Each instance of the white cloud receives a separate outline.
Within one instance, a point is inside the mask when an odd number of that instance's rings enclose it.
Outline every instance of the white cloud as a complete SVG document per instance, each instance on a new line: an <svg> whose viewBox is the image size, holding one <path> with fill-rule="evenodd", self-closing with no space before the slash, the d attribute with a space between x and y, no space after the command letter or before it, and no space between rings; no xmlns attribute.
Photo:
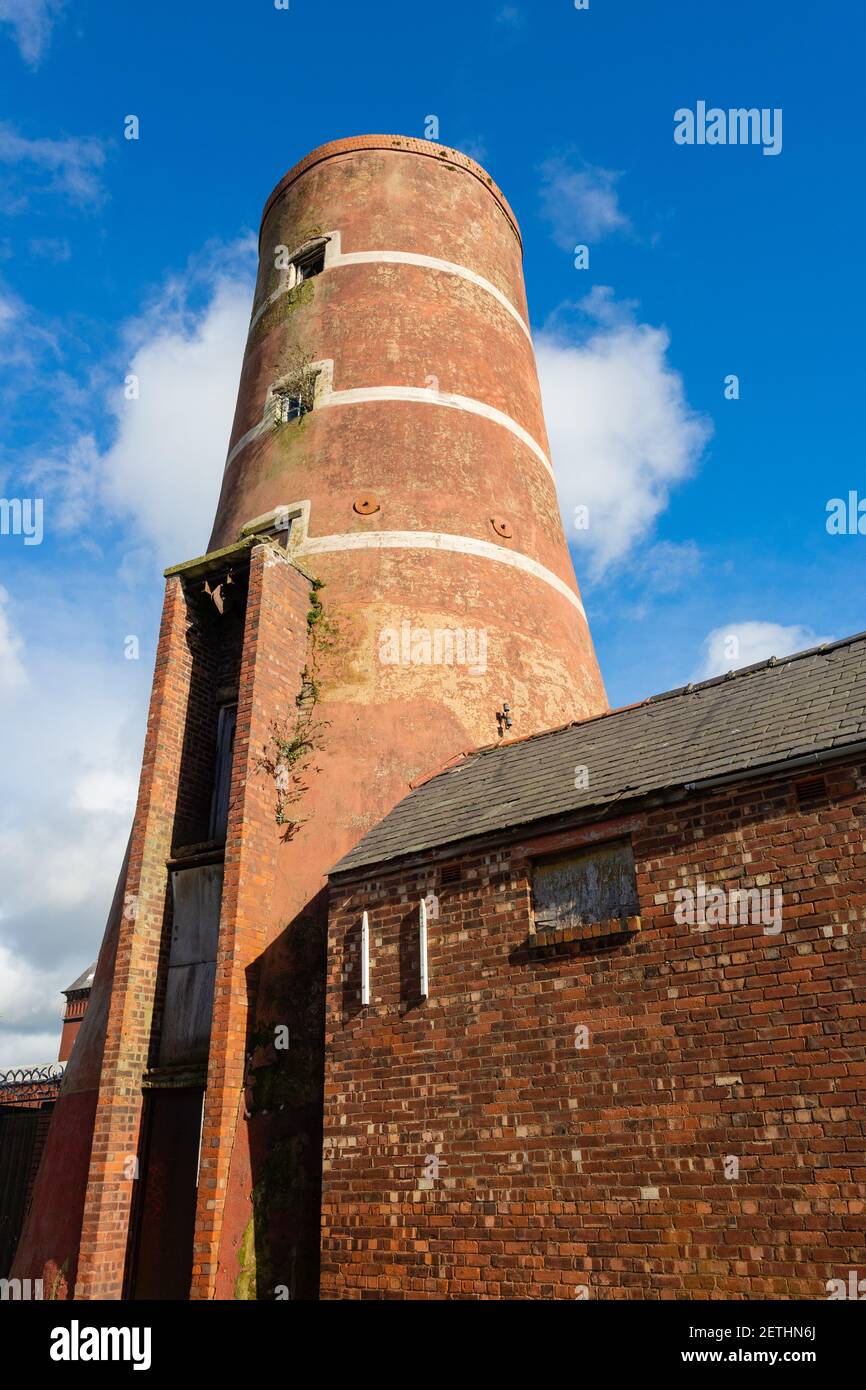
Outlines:
<svg viewBox="0 0 866 1390"><path fill-rule="evenodd" d="M138 378L139 399L125 401L120 382L115 396L116 440L101 461L104 495L112 507L131 516L142 534L166 561L186 559L206 544L214 514L233 416L250 312L252 277L218 275L210 287L210 296L202 309L190 315L169 292L132 331L138 342L127 371Z"/></svg>
<svg viewBox="0 0 866 1390"><path fill-rule="evenodd" d="M33 381L33 375L43 368L51 371L52 398L57 390L56 358L59 346L57 337L51 326L36 311L5 285L0 282L0 367L17 369L4 373L2 384L3 404L19 402L35 388L45 394L44 383ZM56 359L46 368L46 361L50 356Z"/></svg>
<svg viewBox="0 0 866 1390"><path fill-rule="evenodd" d="M666 506L670 490L693 471L711 431L709 422L689 408L681 375L668 363L668 331L634 321L630 305L616 304L609 290L601 286L576 307L585 324L569 331L554 323L535 338L545 412L567 539L586 554L591 573L596 577L625 557L650 536L657 518ZM575 507L589 507L589 526L584 530L575 527Z"/></svg>
<svg viewBox="0 0 866 1390"><path fill-rule="evenodd" d="M103 590L63 592L49 575L35 577L14 598L27 639L27 687L10 694L2 706L3 754L0 763L0 1067L26 1061L38 1064L56 1055L61 990L95 958L130 830L132 794L138 779L152 657L151 641L143 644L141 662L126 662L122 649L128 614L115 611L116 595ZM6 1052L7 1031L34 1035L34 1046L11 1058ZM45 1057L38 1039L56 1026L54 1048Z"/></svg>
<svg viewBox="0 0 866 1390"><path fill-rule="evenodd" d="M39 972L23 958L14 954L8 947L0 942L0 1018L4 1024L20 1025L39 1012L42 1006L42 984ZM0 1069L5 1062L0 1056ZM56 1003L59 1011L60 1001L59 997Z"/></svg>
<svg viewBox="0 0 866 1390"><path fill-rule="evenodd" d="M555 243L568 252L577 244L596 241L612 232L627 232L631 230L630 220L620 207L616 186L621 174L583 162L574 162L558 156L548 159L541 167L542 180L540 190L542 216L551 223Z"/></svg>
<svg viewBox="0 0 866 1390"><path fill-rule="evenodd" d="M21 1032L7 1029L0 1024L0 1070L22 1067L46 1066L56 1062L62 1025L60 1011L58 1008L58 1019L56 1031L36 1032Z"/></svg>
<svg viewBox="0 0 866 1390"><path fill-rule="evenodd" d="M783 626L777 623L761 621L746 621L715 628L704 638L702 663L691 677L692 681L700 681L774 657L782 657L833 641L832 636L819 636L810 627L798 625Z"/></svg>
<svg viewBox="0 0 866 1390"><path fill-rule="evenodd" d="M85 533L92 525L98 502L101 461L94 435L87 434L73 440L68 447L50 455L38 457L24 473L25 481L37 485L43 491L54 497L54 505L49 504L47 524L53 534Z"/></svg>
<svg viewBox="0 0 866 1390"><path fill-rule="evenodd" d="M93 529L100 512L125 518L131 525L130 548L146 552L149 565L185 560L206 546L220 489L248 327L254 280L255 240L245 236L229 246L208 246L183 276L171 276L141 313L126 323L121 334L128 356L118 360L106 401L113 443L101 452L91 431L34 460L25 477L55 499L51 511L56 530L78 533ZM126 377L136 377L137 398L125 399Z"/></svg>
<svg viewBox="0 0 866 1390"><path fill-rule="evenodd" d="M0 123L0 163L15 171L19 177L4 190L7 212L18 213L28 207L32 191L64 199L78 207L99 207L105 199L105 191L100 175L105 159L105 147L97 137L30 138L23 136L9 123ZM35 184L25 182L35 177Z"/></svg>
<svg viewBox="0 0 866 1390"><path fill-rule="evenodd" d="M28 683L26 671L22 660L23 642L14 629L7 610L10 603L10 597L6 589L0 586L0 706L27 688Z"/></svg>
<svg viewBox="0 0 866 1390"><path fill-rule="evenodd" d="M695 577L701 568L702 560L700 549L694 541L677 542L659 541L634 558L634 564L629 564L630 571L636 574L642 584L654 594L666 594L675 592L683 586L686 581Z"/></svg>
<svg viewBox="0 0 866 1390"><path fill-rule="evenodd" d="M138 785L137 778L129 774L122 775L114 770L103 768L85 773L72 788L72 805L77 809L91 812L132 813L135 807Z"/></svg>
<svg viewBox="0 0 866 1390"><path fill-rule="evenodd" d="M0 0L0 23L10 25L22 58L27 65L34 69L39 65L48 47L54 23L65 7L65 0Z"/></svg>
<svg viewBox="0 0 866 1390"><path fill-rule="evenodd" d="M69 972L69 965L56 962L43 971L0 942L0 1071L16 1067L45 1065L56 1061L62 1028L63 997L61 992L77 977Z"/></svg>

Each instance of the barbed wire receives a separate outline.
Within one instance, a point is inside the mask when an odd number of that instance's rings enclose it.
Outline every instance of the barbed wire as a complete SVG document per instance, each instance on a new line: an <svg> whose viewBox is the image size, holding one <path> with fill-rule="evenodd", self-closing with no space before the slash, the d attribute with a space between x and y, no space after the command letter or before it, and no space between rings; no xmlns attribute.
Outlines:
<svg viewBox="0 0 866 1390"><path fill-rule="evenodd" d="M0 1088L32 1084L41 1082L46 1083L58 1083L62 1080L66 1064L58 1063L51 1063L43 1066L11 1068L6 1070L0 1070Z"/></svg>

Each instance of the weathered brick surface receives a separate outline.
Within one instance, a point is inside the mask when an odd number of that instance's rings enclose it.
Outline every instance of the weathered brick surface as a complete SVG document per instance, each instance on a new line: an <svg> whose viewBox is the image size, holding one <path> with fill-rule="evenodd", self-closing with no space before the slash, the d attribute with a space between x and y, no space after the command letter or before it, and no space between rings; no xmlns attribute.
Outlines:
<svg viewBox="0 0 866 1390"><path fill-rule="evenodd" d="M89 1167L75 1294L78 1298L113 1299L121 1297L133 1185L131 1161L137 1153L142 1109L141 1079L148 1062L157 978L167 919L167 862L173 844L183 744L193 662L187 637L189 616L181 581L175 577L167 583L125 890L126 911L121 921Z"/></svg>
<svg viewBox="0 0 866 1390"><path fill-rule="evenodd" d="M194 1248L192 1297L213 1297L226 1204L229 1169L234 1148L248 1145L242 1100L260 957L266 944L280 835L275 819L275 788L258 766L262 751L269 742L273 724L293 710L307 656L307 613L310 603L310 582L273 547L264 543L252 551L238 697L238 711L232 771L219 942L202 1142ZM246 1225L252 1213L242 1202L236 1219Z"/></svg>
<svg viewBox="0 0 866 1390"><path fill-rule="evenodd" d="M330 922L321 1294L327 1298L750 1298L825 1297L825 1282L864 1265L866 1047L862 1001L864 921L866 917L866 767L839 767L828 775L829 800L807 814L796 809L790 781L781 778L646 812L629 820L464 856L460 883L443 887L437 865L333 884ZM529 885L531 855L625 831L634 843L642 929L626 941L532 950ZM782 889L782 931L766 935L760 923L698 928L675 921L675 889L695 886L698 875L709 885ZM430 997L417 1000L417 902L430 890L439 897L439 915L429 922ZM360 916L370 915L372 1004L362 1011L359 1001ZM739 1178L726 1179L725 1164L738 1159ZM588 1029L588 1048L575 1046L579 1027Z"/></svg>
<svg viewBox="0 0 866 1390"><path fill-rule="evenodd" d="M87 1008L89 996L89 991L76 994L66 1000L58 1059L65 1062L70 1057L77 1034Z"/></svg>

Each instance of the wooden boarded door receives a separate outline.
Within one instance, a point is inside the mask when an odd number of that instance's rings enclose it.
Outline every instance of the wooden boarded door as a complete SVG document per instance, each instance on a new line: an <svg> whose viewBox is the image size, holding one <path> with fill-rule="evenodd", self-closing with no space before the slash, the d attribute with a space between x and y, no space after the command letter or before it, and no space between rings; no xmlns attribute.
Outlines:
<svg viewBox="0 0 866 1390"><path fill-rule="evenodd" d="M34 1152L39 1115L38 1109L22 1109L15 1111L10 1109L0 1112L0 1278L8 1277L22 1227Z"/></svg>
<svg viewBox="0 0 866 1390"><path fill-rule="evenodd" d="M209 1049L223 876L222 864L177 870L172 874L173 924L164 1013L159 1047L159 1066L166 1067L206 1063Z"/></svg>
<svg viewBox="0 0 866 1390"><path fill-rule="evenodd" d="M173 922L157 1068L146 1094L139 1170L141 1187L137 1193L129 1295L134 1299L187 1300L190 1288L204 1087L190 1083L204 1073L208 1057L223 876L221 863L175 871L172 875Z"/></svg>
<svg viewBox="0 0 866 1390"><path fill-rule="evenodd" d="M131 1293L135 1300L187 1300L190 1291L203 1095L203 1088L153 1090L147 1094L145 1108L145 1143L137 1223L138 1234Z"/></svg>

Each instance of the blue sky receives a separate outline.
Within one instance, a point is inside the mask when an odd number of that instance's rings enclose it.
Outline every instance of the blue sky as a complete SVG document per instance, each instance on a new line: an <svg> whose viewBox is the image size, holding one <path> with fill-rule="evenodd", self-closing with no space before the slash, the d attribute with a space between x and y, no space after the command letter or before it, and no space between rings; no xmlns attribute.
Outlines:
<svg viewBox="0 0 866 1390"><path fill-rule="evenodd" d="M527 288L566 523L580 501L591 506L588 532L568 530L612 704L623 704L707 673L863 629L865 536L827 535L827 500L866 490L862 414L863 18L857 6L736 0L723 6L595 0L579 12L571 0L406 4L249 0L192 5L0 0L0 410L0 497L44 498L43 544L0 535L0 1061L49 1060L55 1046L57 990L89 963L100 938L134 796L161 595L161 567L202 550L219 483L250 302L254 239L264 198L284 171L313 146L351 133L392 132L421 136L435 114L441 139L480 159L507 193L524 230ZM766 157L759 146L676 145L674 111L707 105L782 109L782 152ZM134 370L142 388L132 410L123 398L123 378ZM574 269L575 244L590 246L590 269ZM140 139L122 138L126 115L140 117ZM724 399L727 375L739 376L740 399ZM128 636L138 638L139 660L126 660Z"/></svg>

